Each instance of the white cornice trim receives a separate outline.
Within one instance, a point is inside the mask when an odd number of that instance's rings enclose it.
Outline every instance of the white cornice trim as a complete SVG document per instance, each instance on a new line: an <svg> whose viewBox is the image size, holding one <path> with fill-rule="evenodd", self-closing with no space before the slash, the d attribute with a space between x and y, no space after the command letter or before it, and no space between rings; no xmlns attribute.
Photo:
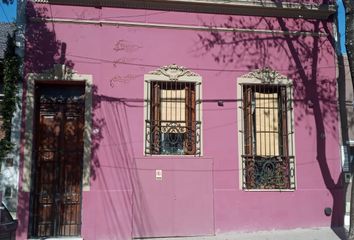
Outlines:
<svg viewBox="0 0 354 240"><path fill-rule="evenodd" d="M148 0L150 1L142 0L31 0L37 3L63 4L102 7L116 7L131 8L154 9L160 9L181 11L198 12L234 14L244 15L267 16L298 17L303 17L313 19L325 19L336 12L336 4L318 4L286 2L287 1L277 2L266 0L260 1L238 0L229 1L207 0Z"/></svg>
<svg viewBox="0 0 354 240"><path fill-rule="evenodd" d="M221 6L244 7L253 7L272 8L283 9L306 10L317 10L315 11L322 10L335 11L336 9L335 4L317 4L290 2L285 1L277 2L266 0L261 1L239 0L228 1L224 0L166 0L164 1L174 3L192 4L190 3L209 5ZM157 2L160 0L150 0L153 2Z"/></svg>
<svg viewBox="0 0 354 240"><path fill-rule="evenodd" d="M276 2L268 0L260 1L238 0L229 1L221 0L165 0L162 2L169 3L192 4L222 5L229 6L248 6L255 7L278 8L282 8L308 10L335 10L335 4L317 4L290 2L284 1L280 2ZM103 6L108 4L112 4L115 2L125 2L124 0L119 1L115 0L87 0L83 1L77 0L72 0L71 2L79 4L82 2L97 4L101 4ZM39 3L52 3L53 0L33 0L34 2ZM65 2L66 3L70 2L70 0L55 0L55 3ZM150 2L161 2L161 0L150 0ZM135 0L135 2L147 2L142 0Z"/></svg>
<svg viewBox="0 0 354 240"><path fill-rule="evenodd" d="M71 19L55 18L30 18L30 22L45 22L66 23L79 24L104 25L122 26L131 27L137 27L170 29L189 30L204 31L237 32L253 33L264 34L280 35L303 36L320 36L327 37L328 35L327 33L321 32L294 31L271 30L255 29L229 28L223 27L201 26L188 25L170 24L147 23L141 22L116 21L96 20Z"/></svg>

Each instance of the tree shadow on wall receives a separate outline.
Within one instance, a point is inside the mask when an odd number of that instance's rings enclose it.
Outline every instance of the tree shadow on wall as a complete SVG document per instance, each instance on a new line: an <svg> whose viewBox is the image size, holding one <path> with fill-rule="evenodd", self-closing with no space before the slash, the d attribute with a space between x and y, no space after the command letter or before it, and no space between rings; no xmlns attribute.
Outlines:
<svg viewBox="0 0 354 240"><path fill-rule="evenodd" d="M49 11L46 7L36 7L32 2L28 2L26 8L27 23L25 43L26 47L25 60L25 74L32 73L40 73L52 69L55 64L62 64L72 69L74 67L74 63L66 58L66 43L57 39L55 31L55 25L52 23L45 23L45 18L48 17Z"/></svg>
<svg viewBox="0 0 354 240"><path fill-rule="evenodd" d="M145 103L143 99L124 98L120 98L102 95L97 95L96 99L102 104L97 113L106 120L106 124L103 128L106 137L101 144L101 150L96 152L100 154L100 164L101 168L97 171L100 175L100 184L103 189L109 189L112 181L120 191L118 199L113 197L113 194L104 194L100 197L106 207L103 211L108 224L106 235L122 239L127 238L126 233L127 229L133 229L128 233L134 235L128 237L145 236L151 234L152 229L149 217L151 214L150 210L146 204L145 195L147 189L143 189L139 174L139 170L141 170L137 164L134 154L133 146L142 142L135 139L131 129L132 119L130 113L136 109L140 109L142 112ZM145 169L145 171L152 171L152 169ZM99 160L98 155L96 155L97 162ZM113 170L114 174L109 173Z"/></svg>
<svg viewBox="0 0 354 240"><path fill-rule="evenodd" d="M34 78L36 85L36 81L44 80L44 83L54 79L59 83L63 83L71 81L74 67L74 62L67 58L66 54L67 44L57 38L54 24L45 21L45 18L50 16L49 10L45 7L35 7L34 2L28 1L26 7L26 12L27 20L25 44L26 44L24 64L24 75L25 73L22 119L23 119L21 131L21 142L25 149L31 146L33 142L28 142L27 139L31 139L35 131L27 131L26 128L30 128L29 124L34 126L34 122L26 123L26 107L30 114L35 112L35 107L36 102L34 97L28 97L29 86L28 81L30 74L34 76L37 74L45 73L49 76L53 76L53 79L49 79ZM20 155L20 186L18 194L18 200L17 215L18 221L17 236L24 238L31 236L31 229L33 209L33 200L31 194L28 190L24 190L23 185L30 185L33 192L34 178L36 171L34 167L35 158L32 156L25 156L25 154L31 154L25 151ZM92 119L91 127L86 126L85 130L90 132L87 133L91 141L89 148L91 153L98 149L101 141L103 137L100 133L105 124L105 120L95 116L95 110L100 107L99 101L93 101L92 106L89 112L85 112L86 117L89 114ZM97 170L100 166L98 161L92 160L90 154L90 173L84 172L84 174L89 174L90 179L96 179L97 174ZM96 86L92 86L89 92L85 92L86 97L96 95L98 90ZM31 170L31 176L27 177L24 173L25 169ZM96 129L98 134L91 135L91 129ZM24 161L29 158L31 161ZM35 145L31 147L34 149Z"/></svg>
<svg viewBox="0 0 354 240"><path fill-rule="evenodd" d="M338 132L337 115L336 81L326 70L328 63L332 63L335 56L335 48L332 34L329 25L332 23L318 20L293 19L262 17L257 18L247 17L233 17L229 16L222 25L211 22L203 22L204 25L211 27L211 32L198 34L197 52L201 55L211 57L219 64L233 68L244 69L250 71L269 67L293 79L295 112L295 123L306 127L309 134L315 136L316 142L316 157L324 183L333 198L331 221L332 228L343 225L344 211L344 200L342 174L336 179L332 176L331 171L333 165L330 161L334 161L338 165L338 159L331 159L327 158L328 150L326 144L326 138L329 134L336 138ZM260 33L243 31L226 32L218 31L215 27L220 27L232 29L261 29ZM306 122L307 116L312 116L314 120L314 126ZM280 63L279 58L287 59ZM336 72L332 68L329 73Z"/></svg>
<svg viewBox="0 0 354 240"><path fill-rule="evenodd" d="M104 234L113 238L126 238L125 233L127 229L134 228L133 220L135 221L136 231L140 234L149 233L151 228L146 216L150 215L149 211L145 205L144 196L141 192L140 182L132 148L132 135L128 115L129 109L138 107L142 108L144 103L142 99L137 100L112 98L104 95L99 95L97 87L93 85L92 92L93 99L92 110L92 131L90 171L91 183L106 191L102 191L94 198L97 200L95 209L107 219L106 224L96 227L105 229ZM46 22L45 18L50 17L50 11L45 7L37 7L31 2L27 2L27 20L25 74L46 72L51 69L57 64L64 65L69 68L74 69L74 62L67 58L66 52L67 44L57 38L54 23ZM18 236L26 237L30 232L31 210L30 193L19 191L18 219L19 217ZM138 205L139 212L133 212L132 206L133 202ZM118 191L110 191L113 181ZM30 169L32 165L20 167ZM27 137L25 132L23 132L23 138ZM87 229L84 231L97 231L91 229ZM34 102L26 102L33 106Z"/></svg>

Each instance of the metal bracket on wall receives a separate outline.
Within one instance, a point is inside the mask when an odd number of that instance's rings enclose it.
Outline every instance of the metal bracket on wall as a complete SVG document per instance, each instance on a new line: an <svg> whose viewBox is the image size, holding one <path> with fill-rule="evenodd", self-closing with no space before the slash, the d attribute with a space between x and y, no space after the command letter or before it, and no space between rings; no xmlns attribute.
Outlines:
<svg viewBox="0 0 354 240"><path fill-rule="evenodd" d="M351 173L344 173L344 179L345 183L350 183L351 181Z"/></svg>

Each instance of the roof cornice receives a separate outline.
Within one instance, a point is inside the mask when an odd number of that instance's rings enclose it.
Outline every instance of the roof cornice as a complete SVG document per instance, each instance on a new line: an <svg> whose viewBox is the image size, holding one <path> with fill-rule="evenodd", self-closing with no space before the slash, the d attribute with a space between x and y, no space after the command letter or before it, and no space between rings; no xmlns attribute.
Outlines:
<svg viewBox="0 0 354 240"><path fill-rule="evenodd" d="M337 11L335 3L326 4L304 3L296 3L288 1L276 2L268 0L253 1L245 0L222 1L212 0L32 0L37 3L59 4L100 7L120 7L125 8L148 9L173 11L194 12L220 14L240 15L261 16L288 17L293 18L322 19L326 19Z"/></svg>

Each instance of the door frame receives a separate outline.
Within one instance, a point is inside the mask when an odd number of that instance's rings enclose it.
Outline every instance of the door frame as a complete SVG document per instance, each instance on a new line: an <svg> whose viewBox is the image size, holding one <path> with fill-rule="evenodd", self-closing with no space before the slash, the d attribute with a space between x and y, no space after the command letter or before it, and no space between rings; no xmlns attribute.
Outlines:
<svg viewBox="0 0 354 240"><path fill-rule="evenodd" d="M91 150L91 145L92 141L91 137L92 127L92 107L93 85L93 80L92 75L84 75L76 73L71 69L64 65L59 64L55 64L52 69L50 69L41 73L31 73L27 75L26 102L25 113L26 119L24 128L25 128L23 143L23 162L22 173L21 190L26 193L29 193L30 198L29 211L29 215L27 219L27 223L28 229L27 233L28 237L32 236L33 225L31 222L33 218L33 204L32 200L33 182L32 172L35 161L33 154L34 147L32 146L34 133L35 119L36 114L35 111L35 97L36 99L35 90L35 86L40 83L51 84L77 84L81 82L85 88L84 132L83 134L84 142L82 178L82 192L90 191L90 172Z"/></svg>

